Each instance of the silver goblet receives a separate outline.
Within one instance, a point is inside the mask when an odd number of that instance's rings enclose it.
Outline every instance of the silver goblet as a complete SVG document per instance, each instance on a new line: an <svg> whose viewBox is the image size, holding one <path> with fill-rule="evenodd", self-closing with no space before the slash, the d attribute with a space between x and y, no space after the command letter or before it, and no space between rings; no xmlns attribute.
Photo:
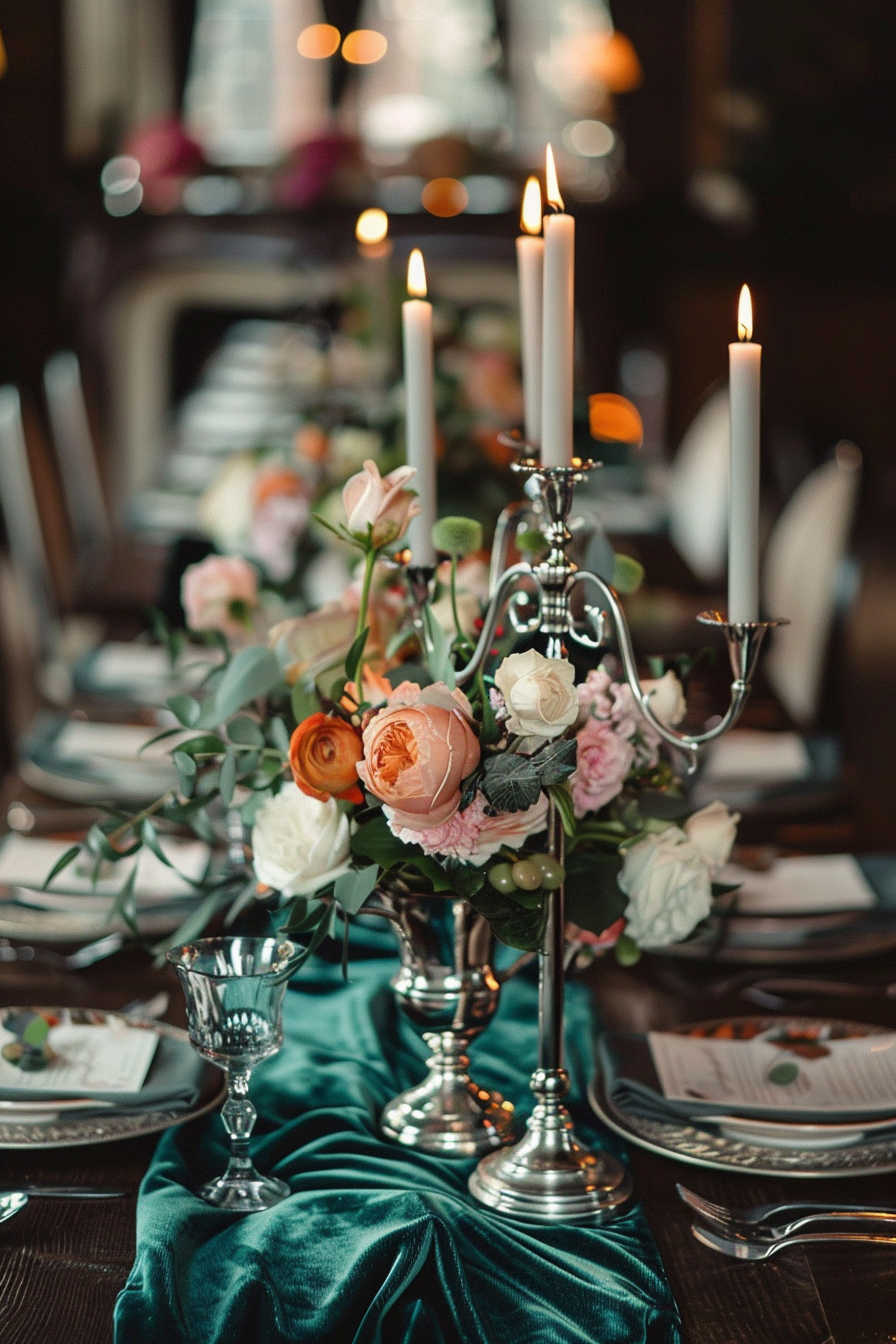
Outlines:
<svg viewBox="0 0 896 1344"><path fill-rule="evenodd" d="M204 938L167 951L167 958L176 968L186 1000L190 1039L194 1049L227 1075L228 1095L221 1114L232 1145L226 1172L206 1184L197 1192L208 1202L235 1212L251 1213L270 1208L291 1194L285 1182L258 1174L249 1156L249 1141L257 1113L247 1094L252 1067L279 1050L283 1041L282 1020L283 997L298 949L289 940L272 937Z"/></svg>
<svg viewBox="0 0 896 1344"><path fill-rule="evenodd" d="M496 942L486 921L465 900L449 893L439 895L416 893L390 874L377 891L381 906L365 906L365 913L378 913L390 919L399 942L400 969L391 981L399 1007L431 1049L426 1079L392 1099L381 1116L381 1132L401 1145L442 1156L470 1157L482 1155L512 1141L513 1107L500 1094L480 1087L469 1076L468 1044L487 1026L498 1007L501 984L509 972L499 976L492 967Z"/></svg>

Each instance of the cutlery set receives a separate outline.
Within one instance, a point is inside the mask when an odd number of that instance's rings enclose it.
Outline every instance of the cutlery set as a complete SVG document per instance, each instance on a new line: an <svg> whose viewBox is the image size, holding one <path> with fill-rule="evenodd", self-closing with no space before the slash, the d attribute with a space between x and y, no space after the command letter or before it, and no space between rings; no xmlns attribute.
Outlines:
<svg viewBox="0 0 896 1344"><path fill-rule="evenodd" d="M896 1207L827 1202L795 1201L741 1208L730 1208L707 1200L680 1184L675 1184L678 1195L700 1221L692 1225L691 1232L702 1245L733 1258L750 1261L766 1260L780 1251L796 1245L823 1242L866 1242L896 1245Z"/></svg>

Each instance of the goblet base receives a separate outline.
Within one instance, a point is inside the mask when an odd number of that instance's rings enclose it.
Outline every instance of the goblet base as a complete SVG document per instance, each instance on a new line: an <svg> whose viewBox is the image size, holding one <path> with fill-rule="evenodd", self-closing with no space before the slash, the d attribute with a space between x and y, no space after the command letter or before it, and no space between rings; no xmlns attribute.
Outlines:
<svg viewBox="0 0 896 1344"><path fill-rule="evenodd" d="M444 1157L479 1157L513 1141L512 1109L499 1092L486 1091L470 1081L452 1080L453 1086L446 1092L442 1078L431 1074L422 1084L396 1096L384 1112L381 1121L381 1131L388 1138L406 1147Z"/></svg>
<svg viewBox="0 0 896 1344"><path fill-rule="evenodd" d="M251 1213L263 1211L275 1206L290 1195L290 1186L275 1178L263 1176L256 1172L234 1178L224 1175L207 1183L198 1192L201 1198L212 1205L238 1213Z"/></svg>

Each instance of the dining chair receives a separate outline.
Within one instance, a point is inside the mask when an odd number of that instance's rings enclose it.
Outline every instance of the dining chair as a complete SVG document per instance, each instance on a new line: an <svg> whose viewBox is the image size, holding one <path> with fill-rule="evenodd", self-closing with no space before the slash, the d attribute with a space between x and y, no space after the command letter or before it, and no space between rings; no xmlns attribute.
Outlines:
<svg viewBox="0 0 896 1344"><path fill-rule="evenodd" d="M675 547L697 577L707 584L723 578L726 562L728 530L728 482L730 439L729 389L725 385L711 393L697 412L685 433L668 473L669 535Z"/></svg>
<svg viewBox="0 0 896 1344"><path fill-rule="evenodd" d="M109 558L112 547L113 532L102 484L96 447L88 413L78 357L73 351L59 351L46 362L43 378L46 403L75 551L77 577L81 582L89 584L96 580Z"/></svg>

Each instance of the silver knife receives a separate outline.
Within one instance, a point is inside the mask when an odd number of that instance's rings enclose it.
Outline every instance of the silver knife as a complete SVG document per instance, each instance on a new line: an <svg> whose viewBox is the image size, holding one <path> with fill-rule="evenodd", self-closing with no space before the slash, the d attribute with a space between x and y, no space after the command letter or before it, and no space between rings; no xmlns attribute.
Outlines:
<svg viewBox="0 0 896 1344"><path fill-rule="evenodd" d="M110 1198L118 1198L126 1196L129 1192L116 1188L93 1186L54 1186L30 1184L20 1184L8 1186L0 1186L0 1196L22 1193L30 1197L103 1199Z"/></svg>

